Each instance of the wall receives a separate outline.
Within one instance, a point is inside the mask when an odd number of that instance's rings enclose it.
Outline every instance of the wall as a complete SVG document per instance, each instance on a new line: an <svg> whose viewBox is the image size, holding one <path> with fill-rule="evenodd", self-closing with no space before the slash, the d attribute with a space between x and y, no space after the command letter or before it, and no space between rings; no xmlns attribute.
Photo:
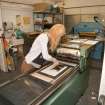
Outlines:
<svg viewBox="0 0 105 105"><path fill-rule="evenodd" d="M64 0L65 4L66 9L67 8L72 7L79 7L86 6L84 7L89 6L101 5L105 5L105 0L77 0L79 1L75 0Z"/></svg>
<svg viewBox="0 0 105 105"><path fill-rule="evenodd" d="M81 19L80 15L66 15L65 18L65 22L66 32L67 34L72 33L72 27L73 27L80 22L80 17Z"/></svg>
<svg viewBox="0 0 105 105"><path fill-rule="evenodd" d="M66 19L65 18L65 23L70 23L69 28L70 29L77 23L82 21L83 22L87 22L94 21L93 18L94 16L98 16L103 19L105 20L105 0L93 0L95 1L91 0L77 0L79 1L75 0L64 0L64 12L66 16L64 17L68 17L68 20ZM80 15L80 17L78 20L78 15ZM71 21L67 21L69 20ZM67 26L66 28L68 28Z"/></svg>
<svg viewBox="0 0 105 105"><path fill-rule="evenodd" d="M30 32L34 31L33 28L33 15L32 10L33 8L32 7L28 5L18 4L14 4L1 2L1 5L0 10L1 8L2 21L5 22L5 21L10 23L11 21L15 26L16 24L16 15L20 15L21 16L23 29L25 32ZM25 16L30 18L30 24L26 25L23 24L23 17L25 17Z"/></svg>
<svg viewBox="0 0 105 105"><path fill-rule="evenodd" d="M75 14L99 14L97 13L101 14L104 13L105 15L105 0L77 0L79 1L75 0L64 0L64 2L65 14L70 14L68 15Z"/></svg>
<svg viewBox="0 0 105 105"><path fill-rule="evenodd" d="M11 2L21 3L26 4L32 4L44 2L45 3L54 3L52 2L56 0L0 0L6 2L6 1ZM59 0L57 0L57 1L58 1Z"/></svg>
<svg viewBox="0 0 105 105"><path fill-rule="evenodd" d="M72 27L73 27L81 22L94 22L94 18L92 17L96 16L100 16L101 18L101 15L95 14L86 14L88 15L84 14L85 15L81 14L83 15L79 14L75 15L77 14L73 15L65 15L65 20L66 32L68 35L71 31L72 33ZM105 15L104 18L105 20ZM103 19L103 16L102 17Z"/></svg>
<svg viewBox="0 0 105 105"><path fill-rule="evenodd" d="M2 23L1 12L1 7L0 9L0 30L2 27Z"/></svg>

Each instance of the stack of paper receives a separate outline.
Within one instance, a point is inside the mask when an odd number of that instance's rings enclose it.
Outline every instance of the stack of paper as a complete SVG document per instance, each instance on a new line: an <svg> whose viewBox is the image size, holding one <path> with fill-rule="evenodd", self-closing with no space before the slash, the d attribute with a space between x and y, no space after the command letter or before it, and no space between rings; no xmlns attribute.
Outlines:
<svg viewBox="0 0 105 105"><path fill-rule="evenodd" d="M58 48L57 51L57 53L64 54L70 54L76 56L80 56L80 51L76 49L72 49L64 48Z"/></svg>

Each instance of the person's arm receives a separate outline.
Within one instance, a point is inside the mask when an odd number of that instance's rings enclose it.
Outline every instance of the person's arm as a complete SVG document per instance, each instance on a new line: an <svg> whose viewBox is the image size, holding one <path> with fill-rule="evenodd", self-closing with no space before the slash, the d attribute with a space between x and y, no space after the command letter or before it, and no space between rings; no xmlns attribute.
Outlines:
<svg viewBox="0 0 105 105"><path fill-rule="evenodd" d="M40 44L42 55L44 59L49 61L53 61L54 58L48 53L48 47L47 46L48 42L46 38L42 38L40 41Z"/></svg>
<svg viewBox="0 0 105 105"><path fill-rule="evenodd" d="M53 62L55 66L59 64L59 61L55 58L51 56L48 52L48 46L47 48L48 40L46 38L42 38L40 41L40 44L42 55L45 60L52 61Z"/></svg>

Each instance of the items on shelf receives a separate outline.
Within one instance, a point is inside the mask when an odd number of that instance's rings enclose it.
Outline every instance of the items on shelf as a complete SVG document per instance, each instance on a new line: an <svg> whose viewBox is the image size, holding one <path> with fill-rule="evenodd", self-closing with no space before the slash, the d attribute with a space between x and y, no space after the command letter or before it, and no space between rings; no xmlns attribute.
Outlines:
<svg viewBox="0 0 105 105"><path fill-rule="evenodd" d="M44 12L33 12L34 26L34 31L41 32L48 30L50 28L55 24L59 23L63 23L63 14L62 13L58 13Z"/></svg>
<svg viewBox="0 0 105 105"><path fill-rule="evenodd" d="M21 28L15 28L17 29L14 28L12 23L4 22L3 25L3 29L4 29L0 36L0 45L1 43L0 50L0 60L1 60L0 64L1 62L0 67L1 71L6 72L14 70L16 70L18 63L18 58L19 56L23 57L23 48L24 40L22 36L23 33L24 32L19 29Z"/></svg>

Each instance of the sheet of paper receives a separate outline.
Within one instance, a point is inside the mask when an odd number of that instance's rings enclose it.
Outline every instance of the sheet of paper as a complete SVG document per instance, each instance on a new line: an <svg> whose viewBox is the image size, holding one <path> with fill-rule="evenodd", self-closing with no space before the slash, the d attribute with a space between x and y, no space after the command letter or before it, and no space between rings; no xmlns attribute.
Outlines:
<svg viewBox="0 0 105 105"><path fill-rule="evenodd" d="M51 69L45 69L40 72L53 76L56 76L67 68L67 66L64 66L61 70Z"/></svg>
<svg viewBox="0 0 105 105"><path fill-rule="evenodd" d="M59 61L62 65L63 64L70 66L74 66L72 67L78 66L76 65L78 64L69 62Z"/></svg>
<svg viewBox="0 0 105 105"><path fill-rule="evenodd" d="M64 48L58 48L57 51L57 53L66 54L71 54L75 56L80 56L80 51L76 49L72 49Z"/></svg>
<svg viewBox="0 0 105 105"><path fill-rule="evenodd" d="M80 44L75 44L70 43L66 44L63 44L60 46L64 47L73 48L78 48L76 49L80 48Z"/></svg>
<svg viewBox="0 0 105 105"><path fill-rule="evenodd" d="M97 44L99 41L91 40L87 40L89 41L84 42L84 44L88 44L93 45Z"/></svg>
<svg viewBox="0 0 105 105"><path fill-rule="evenodd" d="M89 39L73 39L75 40L70 40L70 42L77 43L82 43L88 40Z"/></svg>
<svg viewBox="0 0 105 105"><path fill-rule="evenodd" d="M34 72L35 73L31 73L30 75L39 79L44 80L44 81L49 82L53 81L53 79L44 75Z"/></svg>

